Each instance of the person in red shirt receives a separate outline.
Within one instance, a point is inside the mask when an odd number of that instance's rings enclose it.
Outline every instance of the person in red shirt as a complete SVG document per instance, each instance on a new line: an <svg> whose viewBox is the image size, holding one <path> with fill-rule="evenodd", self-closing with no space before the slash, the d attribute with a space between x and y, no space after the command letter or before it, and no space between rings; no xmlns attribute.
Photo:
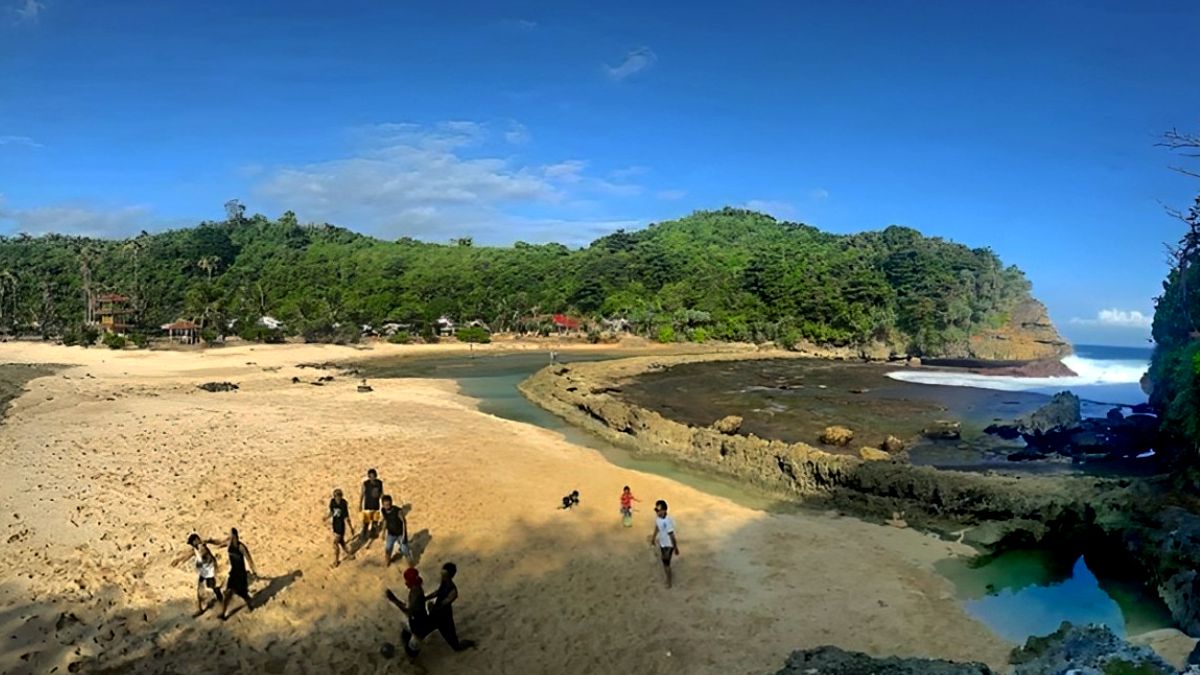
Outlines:
<svg viewBox="0 0 1200 675"><path fill-rule="evenodd" d="M632 527L632 502L636 501L640 501L632 494L629 486L625 486L620 497L620 509L623 519L623 523L625 527Z"/></svg>

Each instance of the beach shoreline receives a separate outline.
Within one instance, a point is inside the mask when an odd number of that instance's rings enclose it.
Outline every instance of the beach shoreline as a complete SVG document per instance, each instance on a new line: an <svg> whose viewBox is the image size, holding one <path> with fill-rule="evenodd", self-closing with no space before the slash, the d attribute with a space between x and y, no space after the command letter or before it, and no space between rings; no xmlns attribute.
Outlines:
<svg viewBox="0 0 1200 675"><path fill-rule="evenodd" d="M9 637L0 664L2 672L66 672L75 662L80 672L205 672L224 667L277 672L410 672L402 658L386 666L378 644L398 641L399 615L382 600L384 587L400 588L399 568L383 569L379 541L334 571L322 511L334 485L354 496L364 468L374 465L401 502L413 505L410 521L427 581L446 559L459 563L459 634L480 641L480 649L456 655L435 637L417 666L449 673L560 669L669 673L773 673L793 649L829 644L867 652L1005 663L1011 646L966 615L933 565L948 556L970 555L971 548L912 531L828 514L770 514L745 508L661 477L625 470L551 432L483 414L447 380L370 380L371 393L359 393L352 376L312 385L324 373L298 364L347 363L367 357L454 353L452 346L351 348L322 345L244 345L200 352L86 350L33 343L0 343L2 363L62 363L63 370L27 382L0 429L0 501L9 515L0 562L0 625ZM210 613L193 620L195 573L167 565L192 530L214 537L238 526L264 577L250 589L266 599L253 615L239 611L225 624ZM645 540L650 522L645 502L667 498L681 531L676 588L667 591ZM615 497L625 483L643 500L631 531L620 527ZM572 488L582 492L582 507L570 513L553 507ZM196 388L209 380L237 383L237 391L210 393Z"/></svg>

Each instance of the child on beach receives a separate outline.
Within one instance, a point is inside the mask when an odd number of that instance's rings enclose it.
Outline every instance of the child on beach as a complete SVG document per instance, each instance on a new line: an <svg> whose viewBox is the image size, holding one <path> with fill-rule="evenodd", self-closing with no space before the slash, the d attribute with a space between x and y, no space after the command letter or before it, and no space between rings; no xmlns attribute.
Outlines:
<svg viewBox="0 0 1200 675"><path fill-rule="evenodd" d="M217 560L208 547L208 543L217 544L215 540L205 540L195 533L191 533L187 539L188 549L180 554L172 563L178 565L189 558L193 558L197 577L196 596L198 608L194 616L198 617L206 611L208 607L204 601L204 588L211 590L218 603L223 603L224 599L221 591L216 582L217 568Z"/></svg>
<svg viewBox="0 0 1200 675"><path fill-rule="evenodd" d="M415 562L409 546L407 526L401 507L395 506L390 495L383 495L381 499L382 507L381 513L384 522L385 540L385 556L386 560L385 567L390 566L393 558L393 550L398 546L401 554L407 559L410 567L415 566Z"/></svg>
<svg viewBox="0 0 1200 675"><path fill-rule="evenodd" d="M651 546L658 546L665 575L667 589L671 587L672 581L671 560L673 555L679 555L674 521L668 514L668 504L663 500L658 500L655 505L655 528L650 538Z"/></svg>
<svg viewBox="0 0 1200 675"><path fill-rule="evenodd" d="M620 496L620 511L622 515L624 527L632 527L632 502L639 501L631 492L630 486L626 485L623 490Z"/></svg>
<svg viewBox="0 0 1200 675"><path fill-rule="evenodd" d="M362 540L364 544L372 537L377 535L381 520L380 504L383 493L383 483L377 476L376 469L370 468L367 472L367 478L363 481L359 505L362 515Z"/></svg>

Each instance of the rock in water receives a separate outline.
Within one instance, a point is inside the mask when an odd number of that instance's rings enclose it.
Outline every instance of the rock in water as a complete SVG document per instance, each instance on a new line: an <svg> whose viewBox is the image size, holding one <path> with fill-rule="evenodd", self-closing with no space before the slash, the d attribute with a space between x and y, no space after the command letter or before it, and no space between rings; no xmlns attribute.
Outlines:
<svg viewBox="0 0 1200 675"><path fill-rule="evenodd" d="M859 451L859 455L863 460L870 461L885 461L893 459L889 453L882 450L870 447L862 447Z"/></svg>
<svg viewBox="0 0 1200 675"><path fill-rule="evenodd" d="M854 436L854 432L850 429L842 426L829 426L824 429L820 436L820 442L830 445L844 446L850 443Z"/></svg>
<svg viewBox="0 0 1200 675"><path fill-rule="evenodd" d="M901 452L905 449L905 445L903 441L897 437L889 434L883 443L881 449L889 453L896 453Z"/></svg>
<svg viewBox="0 0 1200 675"><path fill-rule="evenodd" d="M1022 434L1039 435L1066 430L1078 426L1081 421L1080 401L1078 397L1070 392L1065 391L1054 395L1051 401L1028 416L1017 420L1017 425Z"/></svg>
<svg viewBox="0 0 1200 675"><path fill-rule="evenodd" d="M793 652L784 665L785 666L774 675L999 675L983 663L960 663L931 659L890 657L886 658L875 658L863 653L846 651L831 645Z"/></svg>
<svg viewBox="0 0 1200 675"><path fill-rule="evenodd" d="M722 434L733 435L738 433L743 423L743 417L735 415L730 415L717 420L712 426L712 428Z"/></svg>
<svg viewBox="0 0 1200 675"><path fill-rule="evenodd" d="M1048 673L1066 673L1075 670L1082 673L1128 673L1140 675L1174 675L1177 671L1147 647L1135 646L1116 636L1107 626L1095 625L1080 627L1064 622L1056 632L1044 637L1030 637L1024 646L1016 649L1012 652L1013 675L1042 675Z"/></svg>
<svg viewBox="0 0 1200 675"><path fill-rule="evenodd" d="M957 440L961 438L961 425L958 421L939 420L934 422L923 430L923 434L930 439L941 440Z"/></svg>

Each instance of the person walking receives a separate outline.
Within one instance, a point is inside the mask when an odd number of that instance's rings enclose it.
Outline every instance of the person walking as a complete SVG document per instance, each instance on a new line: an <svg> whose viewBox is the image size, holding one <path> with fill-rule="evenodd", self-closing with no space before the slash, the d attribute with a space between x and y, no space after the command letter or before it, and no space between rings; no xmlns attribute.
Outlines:
<svg viewBox="0 0 1200 675"><path fill-rule="evenodd" d="M367 472L367 478L363 481L359 505L362 515L362 540L364 544L371 538L377 535L381 519L380 515L381 501L383 493L383 483L378 477L376 469L370 468Z"/></svg>
<svg viewBox="0 0 1200 675"><path fill-rule="evenodd" d="M230 571L227 580L220 618L224 621L228 616L228 607L232 597L236 595L242 598L248 611L252 612L254 608L249 592L249 580L246 566L249 562L250 570L257 577L256 567L248 547L240 540L237 528L231 528L229 536L222 544L227 546L227 554L230 566Z"/></svg>
<svg viewBox="0 0 1200 675"><path fill-rule="evenodd" d="M415 563L408 542L407 524L400 506L394 505L391 495L383 495L381 500L382 506L381 514L384 522L385 536L385 556L386 560L385 567L390 566L393 558L393 550L398 546L400 552L407 560L411 568Z"/></svg>
<svg viewBox="0 0 1200 675"><path fill-rule="evenodd" d="M650 544L658 546L665 575L667 589L672 586L672 577L671 562L672 556L679 556L679 551L674 520L668 513L668 504L663 500L657 500L655 506L655 528L650 537Z"/></svg>
<svg viewBox="0 0 1200 675"><path fill-rule="evenodd" d="M426 598L429 603L428 612L433 629L438 631L449 646L456 652L475 647L475 642L471 640L459 640L453 615L453 604L458 598L458 589L453 580L457 572L457 566L452 562L447 562L442 566L440 584L435 592Z"/></svg>
<svg viewBox="0 0 1200 675"><path fill-rule="evenodd" d="M620 510L622 517L624 527L632 527L632 503L639 500L632 494L631 489L627 484L620 496Z"/></svg>
<svg viewBox="0 0 1200 675"><path fill-rule="evenodd" d="M193 558L197 577L196 595L197 603L197 610L193 616L198 617L204 613L208 607L205 603L204 589L208 587L213 593L217 602L223 602L223 596L216 582L217 568L217 561L207 545L214 542L204 540L196 533L191 533L187 540L189 548L174 559L173 565L179 565L189 558Z"/></svg>
<svg viewBox="0 0 1200 675"><path fill-rule="evenodd" d="M330 520L332 527L332 538L334 554L334 560L331 566L336 567L340 565L340 556L344 552L347 560L354 560L354 555L347 547L345 541L345 532L349 526L351 537L356 536L350 519L348 502L344 499L342 489L335 489L328 506L328 512L325 519Z"/></svg>

